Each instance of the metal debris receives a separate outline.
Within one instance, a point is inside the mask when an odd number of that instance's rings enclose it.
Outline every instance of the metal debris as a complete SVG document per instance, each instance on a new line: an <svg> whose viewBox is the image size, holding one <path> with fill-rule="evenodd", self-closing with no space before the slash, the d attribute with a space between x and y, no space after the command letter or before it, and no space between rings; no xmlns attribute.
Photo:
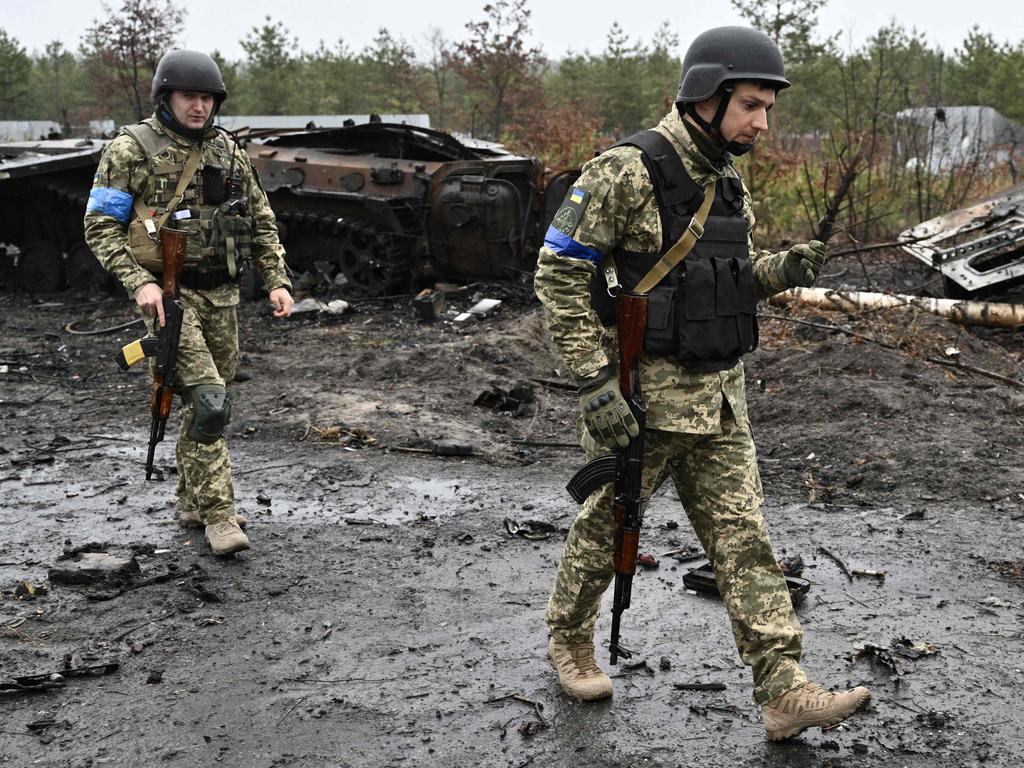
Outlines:
<svg viewBox="0 0 1024 768"><path fill-rule="evenodd" d="M453 322L462 323L474 317L480 318L484 318L492 314L502 302L497 299L481 299L468 310L456 316Z"/></svg>
<svg viewBox="0 0 1024 768"><path fill-rule="evenodd" d="M933 656L940 652L938 647L930 643L912 641L905 637L892 638L889 647L884 647L872 644L866 644L846 657L850 662L865 658L881 665L892 671L895 675L900 676L904 675L904 670L899 663L898 659L916 660L923 657Z"/></svg>
<svg viewBox="0 0 1024 768"><path fill-rule="evenodd" d="M955 210L919 224L901 233L900 239L907 242L901 247L908 253L937 270L943 276L947 295L956 298L964 298L983 289L1024 280L1024 184L979 204Z"/></svg>
<svg viewBox="0 0 1024 768"><path fill-rule="evenodd" d="M506 517L503 522L504 528L511 535L529 539L543 540L549 538L552 533L557 531L556 527L550 523L537 520L528 520L521 523Z"/></svg>
<svg viewBox="0 0 1024 768"><path fill-rule="evenodd" d="M709 563L705 563L689 571L683 575L683 584L685 588L697 593L715 596L720 596L714 573ZM788 575L784 577L791 601L794 606L799 605L809 591L810 582L801 578Z"/></svg>
<svg viewBox="0 0 1024 768"><path fill-rule="evenodd" d="M690 691L724 691L728 687L723 683L695 683L674 683L673 687L679 690Z"/></svg>
<svg viewBox="0 0 1024 768"><path fill-rule="evenodd" d="M56 672L50 672L14 677L7 680L0 680L0 693L35 692L64 687L66 678L71 677L95 675L105 675L117 670L119 666L119 661L111 660L102 663L76 667L66 667Z"/></svg>
<svg viewBox="0 0 1024 768"><path fill-rule="evenodd" d="M78 584L94 584L112 581L118 582L128 580L141 572L136 558L119 558L103 552L80 552L71 560L66 560L48 570L48 577L51 583Z"/></svg>
<svg viewBox="0 0 1024 768"><path fill-rule="evenodd" d="M419 319L424 322L432 322L445 312L445 295L443 291L429 288L425 288L413 298L412 303Z"/></svg>

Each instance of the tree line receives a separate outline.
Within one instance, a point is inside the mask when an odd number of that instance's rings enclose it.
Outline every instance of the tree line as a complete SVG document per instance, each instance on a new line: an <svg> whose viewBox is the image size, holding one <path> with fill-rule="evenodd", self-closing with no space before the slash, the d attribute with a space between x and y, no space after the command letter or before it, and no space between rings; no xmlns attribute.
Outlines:
<svg viewBox="0 0 1024 768"><path fill-rule="evenodd" d="M341 39L304 51L284 21L268 17L241 38L242 59L230 60L214 50L230 95L224 109L229 114L315 114L428 113L435 128L504 142L516 151L538 155L552 170L579 164L615 140L654 123L671 108L681 64L680 38L667 21L647 41L631 39L616 22L611 25L601 50L571 52L556 60L531 41L529 0L491 0L455 40L434 29L415 45L381 27L371 43L357 50ZM792 87L780 97L768 142L744 163L748 183L777 202L760 210L764 223L784 232L819 215L837 178L852 168L860 185L895 184L893 120L900 109L948 105L986 105L1017 122L1024 122L1024 41L1002 42L975 26L951 54L929 44L924 33L891 23L852 49L819 28L816 15L829 0L729 0L744 18L773 37L783 50ZM125 0L85 30L75 51L56 41L32 53L0 27L0 119L50 119L70 128L96 118L112 118L119 124L149 115L149 85L157 60L181 39L186 10L166 0ZM899 191L898 212L861 211L858 236L867 236L874 226L891 229L895 218L926 213L909 209L910 188ZM934 200L940 206L977 189L962 190L955 184Z"/></svg>

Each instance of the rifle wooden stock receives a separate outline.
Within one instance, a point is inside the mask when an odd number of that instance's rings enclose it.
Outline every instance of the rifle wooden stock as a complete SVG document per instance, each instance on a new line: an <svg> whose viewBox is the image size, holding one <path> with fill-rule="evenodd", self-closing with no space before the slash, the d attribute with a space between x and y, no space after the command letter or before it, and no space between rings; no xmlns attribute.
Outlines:
<svg viewBox="0 0 1024 768"><path fill-rule="evenodd" d="M639 357L643 350L644 336L647 313L647 294L636 294L620 290L616 297L617 328L619 347L619 380L621 393L628 399L635 395L640 395L639 374Z"/></svg>
<svg viewBox="0 0 1024 768"><path fill-rule="evenodd" d="M160 231L160 237L163 266L161 285L164 297L177 298L179 291L178 281L186 259L188 238L189 233L184 230L179 230L164 226Z"/></svg>

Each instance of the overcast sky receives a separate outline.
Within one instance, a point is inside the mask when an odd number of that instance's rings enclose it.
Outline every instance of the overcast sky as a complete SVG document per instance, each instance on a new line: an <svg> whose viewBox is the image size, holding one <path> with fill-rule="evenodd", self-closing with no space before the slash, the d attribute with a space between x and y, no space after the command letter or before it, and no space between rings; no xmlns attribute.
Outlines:
<svg viewBox="0 0 1024 768"><path fill-rule="evenodd" d="M466 21L482 19L485 0L383 0L376 2L341 0L243 0L235 1L188 2L183 44L204 51L220 50L230 60L244 57L239 41L268 15L285 24L304 50L312 50L321 39L331 47L341 38L351 50L359 51L372 40L378 28L383 26L421 51L426 50L426 36L435 27L451 40L463 39ZM694 36L708 27L742 22L727 0L591 0L577 3L531 0L533 42L540 45L548 57L558 59L570 51L602 51L609 26L616 20L631 38L649 41L661 22L667 20L680 39L680 56ZM929 41L949 52L958 47L973 24L993 33L997 40L1016 43L1024 38L1024 12L1020 3L1007 0L831 0L818 15L822 33L841 32L843 45L857 45L892 19L923 32ZM69 48L77 48L83 30L104 13L101 0L0 0L0 26L30 51L40 51L50 40L60 40ZM107 6L119 8L122 0L108 0Z"/></svg>

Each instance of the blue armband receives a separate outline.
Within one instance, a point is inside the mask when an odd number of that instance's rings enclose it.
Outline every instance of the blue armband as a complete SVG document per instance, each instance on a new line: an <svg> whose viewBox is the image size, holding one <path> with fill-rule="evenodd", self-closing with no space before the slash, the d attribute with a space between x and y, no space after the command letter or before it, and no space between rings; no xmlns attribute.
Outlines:
<svg viewBox="0 0 1024 768"><path fill-rule="evenodd" d="M108 187L94 187L90 193L86 209L87 213L94 212L111 217L123 223L127 222L130 218L133 200L133 196L124 191Z"/></svg>
<svg viewBox="0 0 1024 768"><path fill-rule="evenodd" d="M603 258L602 254L597 250L584 245L574 240L566 234L553 226L549 226L543 244L556 254L562 256L590 261L599 264Z"/></svg>

